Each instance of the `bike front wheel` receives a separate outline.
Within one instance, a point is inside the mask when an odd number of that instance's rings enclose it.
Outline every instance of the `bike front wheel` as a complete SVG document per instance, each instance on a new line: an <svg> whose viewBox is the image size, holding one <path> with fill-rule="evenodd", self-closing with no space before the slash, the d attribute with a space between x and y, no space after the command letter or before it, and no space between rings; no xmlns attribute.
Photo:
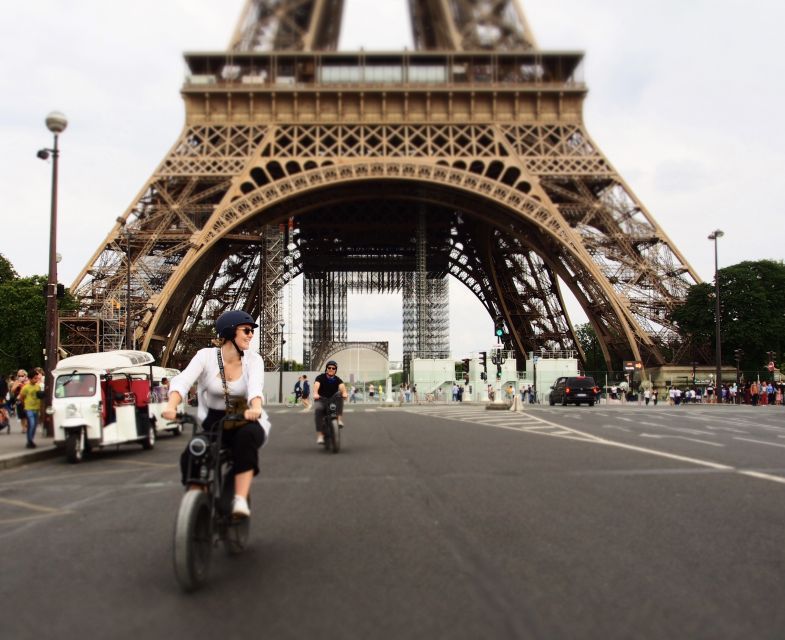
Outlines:
<svg viewBox="0 0 785 640"><path fill-rule="evenodd" d="M192 490L186 492L181 501L175 524L173 554L175 574L178 582L185 591L194 591L205 583L209 571L212 547L211 520L212 516L209 497L205 492Z"/></svg>
<svg viewBox="0 0 785 640"><path fill-rule="evenodd" d="M337 454L340 450L341 444L341 431L337 419L333 419L330 421L331 441L331 446L333 453Z"/></svg>

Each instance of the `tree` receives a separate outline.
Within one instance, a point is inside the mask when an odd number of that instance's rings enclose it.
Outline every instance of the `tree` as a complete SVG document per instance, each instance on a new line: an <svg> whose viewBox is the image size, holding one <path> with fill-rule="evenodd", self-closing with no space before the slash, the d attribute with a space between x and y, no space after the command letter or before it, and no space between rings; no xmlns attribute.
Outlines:
<svg viewBox="0 0 785 640"><path fill-rule="evenodd" d="M589 322L575 327L576 336L580 345L584 352L586 358L585 369L586 372L603 372L608 370L600 344L593 327Z"/></svg>
<svg viewBox="0 0 785 640"><path fill-rule="evenodd" d="M19 367L30 368L43 365L43 349L45 334L45 300L41 289L46 286L47 278L42 276L34 276L29 278L14 278L0 283L0 371L6 372Z"/></svg>
<svg viewBox="0 0 785 640"><path fill-rule="evenodd" d="M8 260L0 253L0 284L2 284L17 278L19 277L17 273L9 260Z"/></svg>
<svg viewBox="0 0 785 640"><path fill-rule="evenodd" d="M43 351L45 343L46 302L44 291L48 280L47 276L35 276L24 278L19 278L16 271L8 260L0 255L0 373L4 374L16 368L30 368L44 365ZM60 309L76 309L76 300L68 292L65 297L57 302Z"/></svg>
<svg viewBox="0 0 785 640"><path fill-rule="evenodd" d="M768 362L767 351L776 352L775 361L782 355L785 330L785 265L782 261L762 260L744 262L719 270L721 335L722 359L724 364L734 364L733 350L740 348L745 352L741 368L759 370ZM704 283L690 287L685 303L674 311L672 317L683 334L700 344L713 348L715 337L715 297L713 285Z"/></svg>

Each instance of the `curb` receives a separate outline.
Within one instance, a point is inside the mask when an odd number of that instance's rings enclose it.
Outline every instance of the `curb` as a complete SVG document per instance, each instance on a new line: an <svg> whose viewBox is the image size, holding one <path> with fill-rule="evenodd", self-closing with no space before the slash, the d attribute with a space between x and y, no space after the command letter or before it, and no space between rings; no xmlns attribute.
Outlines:
<svg viewBox="0 0 785 640"><path fill-rule="evenodd" d="M0 471L11 468L55 457L62 454L62 450L52 445L48 447L33 451L25 451L18 454L3 454L0 458Z"/></svg>

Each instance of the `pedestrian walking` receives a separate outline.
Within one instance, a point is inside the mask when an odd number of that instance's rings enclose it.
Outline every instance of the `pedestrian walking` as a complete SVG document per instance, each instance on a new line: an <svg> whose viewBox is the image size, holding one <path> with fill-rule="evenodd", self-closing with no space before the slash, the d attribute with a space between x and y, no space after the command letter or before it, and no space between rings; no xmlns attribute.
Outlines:
<svg viewBox="0 0 785 640"><path fill-rule="evenodd" d="M8 380L4 376L0 380L0 399L2 403L0 406L0 432L7 428L9 436L11 432L10 421L10 415L8 410L9 388Z"/></svg>
<svg viewBox="0 0 785 640"><path fill-rule="evenodd" d="M43 372L40 368L36 368L33 372L32 376L19 392L19 398L24 408L27 419L27 439L26 448L34 448L37 446L34 441L36 430L39 420L39 416L43 394L41 383L43 376Z"/></svg>
<svg viewBox="0 0 785 640"><path fill-rule="evenodd" d="M302 396L302 382L304 376L300 375L297 380L294 386L293 390L295 397L295 405L299 404Z"/></svg>
<svg viewBox="0 0 785 640"><path fill-rule="evenodd" d="M302 375L301 396L301 400L303 407L303 411L308 411L311 406L311 399L310 401L311 391L310 382L309 382L306 374Z"/></svg>
<svg viewBox="0 0 785 640"><path fill-rule="evenodd" d="M12 404L17 417L20 420L22 433L27 433L28 421L23 404L20 400L19 395L23 387L27 384L28 380L27 370L22 369L18 369L15 379L10 391Z"/></svg>

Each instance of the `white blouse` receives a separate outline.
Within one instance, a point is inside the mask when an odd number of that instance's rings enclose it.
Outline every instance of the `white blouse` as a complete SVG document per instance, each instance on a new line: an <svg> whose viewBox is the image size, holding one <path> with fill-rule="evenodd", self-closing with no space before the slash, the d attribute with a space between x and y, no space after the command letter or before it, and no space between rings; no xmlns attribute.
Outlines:
<svg viewBox="0 0 785 640"><path fill-rule="evenodd" d="M209 409L225 410L226 406L223 387L217 357L218 348L212 347L199 350L184 370L170 381L170 391L176 391L186 400L190 389L196 382L198 406L197 417L201 422L205 419ZM264 366L262 356L248 349L241 360L242 374L238 380L226 381L230 396L245 397L248 403L254 398L259 397L264 401L263 389L264 379ZM262 414L258 421L268 437L271 426L266 412L262 408Z"/></svg>

